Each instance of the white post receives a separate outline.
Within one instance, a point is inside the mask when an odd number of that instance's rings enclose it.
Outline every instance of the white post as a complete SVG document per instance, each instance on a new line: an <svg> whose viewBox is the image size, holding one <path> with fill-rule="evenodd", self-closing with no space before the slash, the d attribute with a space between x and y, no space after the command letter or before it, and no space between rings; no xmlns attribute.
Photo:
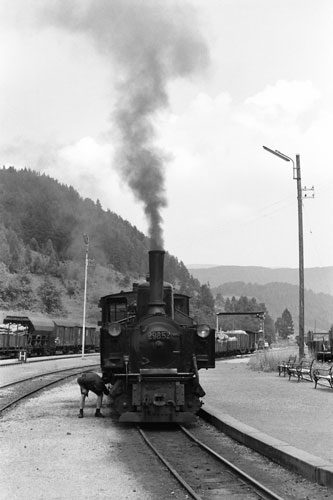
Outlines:
<svg viewBox="0 0 333 500"><path fill-rule="evenodd" d="M89 238L87 234L84 234L83 237L86 246L85 261L85 270L84 291L84 297L83 312L83 316L82 337L82 359L84 359L85 343L85 333L86 307L87 285L88 260L89 242Z"/></svg>

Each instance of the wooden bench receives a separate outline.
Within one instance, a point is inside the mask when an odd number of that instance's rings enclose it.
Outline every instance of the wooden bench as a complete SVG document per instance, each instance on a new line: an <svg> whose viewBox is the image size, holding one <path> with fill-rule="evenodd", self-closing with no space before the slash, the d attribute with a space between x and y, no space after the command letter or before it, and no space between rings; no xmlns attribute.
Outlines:
<svg viewBox="0 0 333 500"><path fill-rule="evenodd" d="M287 371L287 369L292 367L295 365L297 357L296 355L290 355L287 361L282 361L280 362L282 363L278 364L278 368L279 376L283 373L285 378Z"/></svg>
<svg viewBox="0 0 333 500"><path fill-rule="evenodd" d="M289 380L290 380L292 375L298 378L298 382L301 380L311 381L313 380L312 375L312 370L313 364L315 360L313 359L302 359L300 363L296 364L292 367L287 368L287 371L289 376Z"/></svg>
<svg viewBox="0 0 333 500"><path fill-rule="evenodd" d="M319 382L320 381L322 380L328 382L329 386L329 387L333 389L333 365L329 366L323 367L316 367L313 371L313 379L315 384L315 388L317 387L318 381L319 383L321 385L325 385Z"/></svg>

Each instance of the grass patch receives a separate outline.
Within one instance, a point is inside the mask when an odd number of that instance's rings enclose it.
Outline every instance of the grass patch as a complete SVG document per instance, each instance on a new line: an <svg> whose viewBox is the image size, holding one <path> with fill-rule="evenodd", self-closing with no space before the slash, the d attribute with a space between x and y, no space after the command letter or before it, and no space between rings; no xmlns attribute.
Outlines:
<svg viewBox="0 0 333 500"><path fill-rule="evenodd" d="M272 350L256 351L254 355L252 355L249 361L247 366L251 369L255 371L261 371L270 372L277 371L279 365L282 361L286 361L291 355L298 355L298 348L293 348L289 350L278 351Z"/></svg>

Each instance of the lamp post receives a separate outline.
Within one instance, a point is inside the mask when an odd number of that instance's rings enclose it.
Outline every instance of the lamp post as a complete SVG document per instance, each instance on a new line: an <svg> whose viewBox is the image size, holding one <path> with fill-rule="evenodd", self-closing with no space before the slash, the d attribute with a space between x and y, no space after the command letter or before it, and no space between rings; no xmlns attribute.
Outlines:
<svg viewBox="0 0 333 500"><path fill-rule="evenodd" d="M298 228L299 250L299 355L300 359L304 357L304 262L303 239L303 226L302 203L301 171L300 162L300 155L296 155L296 166L293 159L277 150L273 150L265 146L262 147L269 152L288 162L291 161L293 165L293 179L297 181L298 218Z"/></svg>
<svg viewBox="0 0 333 500"><path fill-rule="evenodd" d="M89 238L87 234L83 234L83 239L86 246L85 259L85 269L84 290L84 295L83 312L83 316L82 337L82 359L84 359L85 343L85 333L86 311L86 307L87 285L87 280L88 262L89 242Z"/></svg>

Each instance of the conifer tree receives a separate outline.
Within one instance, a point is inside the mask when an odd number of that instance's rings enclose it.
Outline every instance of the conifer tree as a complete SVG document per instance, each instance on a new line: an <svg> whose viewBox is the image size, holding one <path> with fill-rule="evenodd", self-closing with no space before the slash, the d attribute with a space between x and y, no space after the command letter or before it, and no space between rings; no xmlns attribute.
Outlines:
<svg viewBox="0 0 333 500"><path fill-rule="evenodd" d="M290 311L286 308L283 312L281 317L280 317L276 320L275 325L276 330L281 338L286 339L289 335L293 335L294 333L294 329L293 320Z"/></svg>

